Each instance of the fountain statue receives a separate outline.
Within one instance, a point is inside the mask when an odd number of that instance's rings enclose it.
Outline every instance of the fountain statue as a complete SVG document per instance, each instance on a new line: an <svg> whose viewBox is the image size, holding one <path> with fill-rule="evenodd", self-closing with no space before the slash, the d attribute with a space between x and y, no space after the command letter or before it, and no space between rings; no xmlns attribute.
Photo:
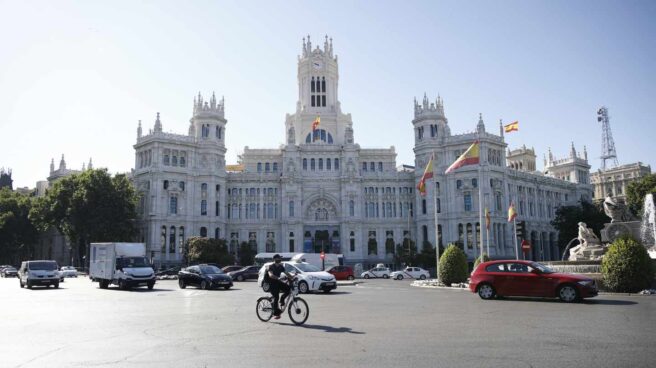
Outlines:
<svg viewBox="0 0 656 368"><path fill-rule="evenodd" d="M640 239L643 245L647 248L651 258L656 258L656 208L654 204L654 197L651 193L646 195L643 207L643 215L640 228Z"/></svg>
<svg viewBox="0 0 656 368"><path fill-rule="evenodd" d="M589 229L585 223L579 221L578 226L579 226L578 237L579 245L571 249L570 250L569 260L571 261L594 260L600 260L606 251L606 247L601 242L591 229Z"/></svg>
<svg viewBox="0 0 656 368"><path fill-rule="evenodd" d="M634 221L635 219L628 210L627 206L623 203L615 201L611 196L605 198L603 205L604 211L607 216L611 218L611 223L621 222Z"/></svg>

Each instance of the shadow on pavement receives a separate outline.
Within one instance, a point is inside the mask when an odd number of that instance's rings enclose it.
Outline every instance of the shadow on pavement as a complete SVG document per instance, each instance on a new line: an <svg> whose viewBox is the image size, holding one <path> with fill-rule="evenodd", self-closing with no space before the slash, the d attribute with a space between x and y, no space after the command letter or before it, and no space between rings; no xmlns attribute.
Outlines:
<svg viewBox="0 0 656 368"><path fill-rule="evenodd" d="M598 305L631 305L638 304L637 302L624 300L616 300L594 299L587 299L582 302L583 304Z"/></svg>
<svg viewBox="0 0 656 368"><path fill-rule="evenodd" d="M311 329L316 330L321 330L325 332L334 333L339 333L362 334L366 332L354 331L350 328L346 327L337 327L318 325L311 325L305 324L301 325L297 325L290 323L279 323L280 325L296 327Z"/></svg>
<svg viewBox="0 0 656 368"><path fill-rule="evenodd" d="M314 295L324 295L328 296L333 295L350 294L351 294L351 292L341 291L332 291L328 293L319 292L313 293L311 294Z"/></svg>

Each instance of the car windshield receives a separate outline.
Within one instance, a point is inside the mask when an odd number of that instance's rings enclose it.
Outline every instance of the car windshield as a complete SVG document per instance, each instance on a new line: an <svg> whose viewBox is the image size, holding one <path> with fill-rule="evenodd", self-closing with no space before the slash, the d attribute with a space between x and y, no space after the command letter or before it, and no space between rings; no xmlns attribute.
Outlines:
<svg viewBox="0 0 656 368"><path fill-rule="evenodd" d="M29 267L30 270L36 270L53 271L58 269L57 264L54 262L30 262Z"/></svg>
<svg viewBox="0 0 656 368"><path fill-rule="evenodd" d="M200 269L202 274L223 274L223 271L217 267L213 266L201 266L199 267Z"/></svg>
<svg viewBox="0 0 656 368"><path fill-rule="evenodd" d="M530 264L531 267L537 269L542 273L546 273L547 274L556 272L546 266L536 262L534 262Z"/></svg>
<svg viewBox="0 0 656 368"><path fill-rule="evenodd" d="M150 267L150 264L147 258L143 257L124 257L120 259L121 261L122 267L130 268L145 267Z"/></svg>
<svg viewBox="0 0 656 368"><path fill-rule="evenodd" d="M297 263L299 264L295 264L294 266L303 272L316 272L320 271L319 268L309 264Z"/></svg>

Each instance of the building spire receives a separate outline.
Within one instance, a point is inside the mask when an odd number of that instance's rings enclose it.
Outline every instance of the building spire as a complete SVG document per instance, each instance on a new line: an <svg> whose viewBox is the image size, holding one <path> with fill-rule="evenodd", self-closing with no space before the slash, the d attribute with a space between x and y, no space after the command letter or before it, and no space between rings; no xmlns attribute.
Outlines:
<svg viewBox="0 0 656 368"><path fill-rule="evenodd" d="M160 114L161 113L157 112L156 123L155 121L154 131L157 132L162 132L162 125L160 119Z"/></svg>
<svg viewBox="0 0 656 368"><path fill-rule="evenodd" d="M500 137L504 138L504 133L503 122L501 118L499 121L499 130L500 128L499 132L501 133L499 133ZM546 163L546 160L545 161Z"/></svg>
<svg viewBox="0 0 656 368"><path fill-rule="evenodd" d="M573 141L571 143L571 147L570 156L571 158L575 158L577 157L576 150L574 146Z"/></svg>
<svg viewBox="0 0 656 368"><path fill-rule="evenodd" d="M477 126L477 130L480 134L481 133L485 132L485 127L484 122L482 117L482 113L479 113L479 120Z"/></svg>
<svg viewBox="0 0 656 368"><path fill-rule="evenodd" d="M50 169L50 173L53 173L55 170L54 162L54 158L51 158Z"/></svg>
<svg viewBox="0 0 656 368"><path fill-rule="evenodd" d="M65 170L66 168L66 163L64 158L64 154L63 153L60 161L59 170Z"/></svg>
<svg viewBox="0 0 656 368"><path fill-rule="evenodd" d="M137 138L141 138L142 136L142 127L141 120L138 121Z"/></svg>
<svg viewBox="0 0 656 368"><path fill-rule="evenodd" d="M92 158L90 157L87 167L89 170L93 169Z"/></svg>

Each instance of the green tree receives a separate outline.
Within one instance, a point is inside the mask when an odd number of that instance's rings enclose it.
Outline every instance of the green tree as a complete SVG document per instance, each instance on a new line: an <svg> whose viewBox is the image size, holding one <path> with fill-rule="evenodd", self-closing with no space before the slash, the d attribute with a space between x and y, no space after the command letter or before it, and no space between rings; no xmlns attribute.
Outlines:
<svg viewBox="0 0 656 368"><path fill-rule="evenodd" d="M642 216L644 200L645 196L650 193L654 194L656 197L656 174L650 174L636 181L629 183L626 190L627 204L631 212L639 217Z"/></svg>
<svg viewBox="0 0 656 368"><path fill-rule="evenodd" d="M33 198L29 196L17 193L5 188L0 189L0 190L0 263L7 264L17 264L20 259L30 257L33 249L33 245L37 242L38 234L38 230L29 218L29 213L33 205Z"/></svg>
<svg viewBox="0 0 656 368"><path fill-rule="evenodd" d="M239 264L245 266L254 264L254 259L256 254L252 247L248 243L244 241L240 245L238 253Z"/></svg>
<svg viewBox="0 0 656 368"><path fill-rule="evenodd" d="M439 269L439 275L440 281L449 286L454 283L466 282L468 275L468 269L467 258L464 252L460 248L453 244L450 244L444 253L440 258Z"/></svg>
<svg viewBox="0 0 656 368"><path fill-rule="evenodd" d="M190 237L185 242L185 248L187 251L187 259L189 263L216 263L220 265L229 265L234 263L234 258L230 253L226 241L223 239L214 239L202 237Z"/></svg>
<svg viewBox="0 0 656 368"><path fill-rule="evenodd" d="M395 252L395 244L393 239L391 238L387 238L389 239L386 239L385 247L386 251L386 254L394 254Z"/></svg>
<svg viewBox="0 0 656 368"><path fill-rule="evenodd" d="M394 259L396 264L409 266L410 265L415 265L417 258L417 251L414 243L412 240L405 238L402 244L396 244L396 251L394 255Z"/></svg>
<svg viewBox="0 0 656 368"><path fill-rule="evenodd" d="M562 250L570 240L578 236L578 222L584 222L600 239L600 231L605 223L610 221L603 211L600 205L596 205L586 201L582 201L579 205L573 206L562 206L557 209L554 220L551 221L551 225L559 232L558 244Z"/></svg>
<svg viewBox="0 0 656 368"><path fill-rule="evenodd" d="M473 269L477 269L475 268L481 263L490 261L490 259L486 252L484 253L476 259L474 264Z"/></svg>
<svg viewBox="0 0 656 368"><path fill-rule="evenodd" d="M107 169L96 169L69 176L57 181L44 197L38 199L36 204L30 213L30 217L40 230L46 231L50 226L55 228L69 239L77 258L77 263L82 265L81 260L86 254L88 244L92 242L109 242L132 241L136 233L135 225L137 196L134 188L125 175L118 174L113 177L107 173Z"/></svg>
<svg viewBox="0 0 656 368"><path fill-rule="evenodd" d="M635 240L631 238L621 238L612 243L609 248L602 261L602 273L605 287L612 291L623 292L637 292L650 287L654 280L654 268L651 260L645 247Z"/></svg>

